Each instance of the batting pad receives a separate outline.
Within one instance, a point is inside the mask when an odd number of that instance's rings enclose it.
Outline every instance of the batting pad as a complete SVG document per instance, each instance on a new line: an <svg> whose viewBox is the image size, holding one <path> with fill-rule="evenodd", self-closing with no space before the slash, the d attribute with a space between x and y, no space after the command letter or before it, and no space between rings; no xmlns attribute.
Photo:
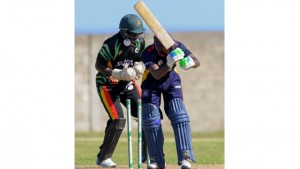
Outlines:
<svg viewBox="0 0 300 169"><path fill-rule="evenodd" d="M161 123L160 114L158 108L152 104L146 103L148 104L143 104L142 109L142 122L144 133L144 135L147 141L147 143L150 159L151 162L155 161L157 163L159 168L164 168L165 166L164 154L163 150L164 138L162 130Z"/></svg>
<svg viewBox="0 0 300 169"><path fill-rule="evenodd" d="M190 122L189 117L187 113L184 105L181 98L176 98L172 100L171 100L168 106L169 106L169 116L168 116L171 122L174 132L175 137L176 145L178 160L178 165L180 165L184 159L189 159L193 161L195 161L194 159L194 155L192 149L191 137Z"/></svg>

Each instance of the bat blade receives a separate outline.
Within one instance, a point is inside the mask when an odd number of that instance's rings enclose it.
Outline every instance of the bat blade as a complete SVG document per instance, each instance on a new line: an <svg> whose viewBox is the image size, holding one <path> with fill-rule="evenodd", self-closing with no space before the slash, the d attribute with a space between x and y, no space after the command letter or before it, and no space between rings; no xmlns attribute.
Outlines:
<svg viewBox="0 0 300 169"><path fill-rule="evenodd" d="M143 1L138 1L134 6L135 9L143 19L151 30L156 36L162 44L166 49L170 49L170 48L174 47L175 43L173 39L171 37L166 31L156 18L149 9Z"/></svg>

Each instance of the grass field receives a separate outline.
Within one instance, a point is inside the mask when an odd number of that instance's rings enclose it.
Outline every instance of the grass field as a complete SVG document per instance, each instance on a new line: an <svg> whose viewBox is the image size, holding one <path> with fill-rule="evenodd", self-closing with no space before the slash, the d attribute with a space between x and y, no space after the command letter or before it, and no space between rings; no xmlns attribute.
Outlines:
<svg viewBox="0 0 300 169"><path fill-rule="evenodd" d="M220 169L224 168L224 131L216 131L218 132L196 133L192 133L192 139L193 147L195 158L197 162L192 164L193 168L199 168ZM92 132L90 133L75 133L75 169L101 168L95 164L96 156L99 150L98 146L102 143L103 133ZM128 168L128 157L127 136L127 132L124 130L114 153L112 159L118 164L118 168ZM177 157L174 136L172 132L168 133L164 133L165 141L164 145L165 157L168 168L170 168L171 165L173 169L178 168L177 163ZM133 157L134 167L137 168L137 137L136 132L133 132ZM142 168L146 168L145 164Z"/></svg>

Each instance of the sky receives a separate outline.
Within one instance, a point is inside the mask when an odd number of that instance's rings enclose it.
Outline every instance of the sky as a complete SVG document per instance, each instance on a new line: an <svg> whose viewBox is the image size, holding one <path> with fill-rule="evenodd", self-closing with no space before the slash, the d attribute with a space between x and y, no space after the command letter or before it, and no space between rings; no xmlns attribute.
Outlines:
<svg viewBox="0 0 300 169"><path fill-rule="evenodd" d="M171 32L178 31L195 31L224 30L224 0L165 0L161 1L153 0L144 0L145 5L146 4L153 14L167 31ZM75 0L75 33L78 34L115 33L114 32L118 31L119 22L123 16L130 13L134 14L138 14L134 8L134 4L138 2L138 0L107 0L103 1L99 0ZM144 23L147 33L151 29Z"/></svg>

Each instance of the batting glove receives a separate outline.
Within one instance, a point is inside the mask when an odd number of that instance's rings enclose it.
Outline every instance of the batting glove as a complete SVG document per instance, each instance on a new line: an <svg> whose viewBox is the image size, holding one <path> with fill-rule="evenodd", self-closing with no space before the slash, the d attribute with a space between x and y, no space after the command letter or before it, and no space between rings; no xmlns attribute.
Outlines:
<svg viewBox="0 0 300 169"><path fill-rule="evenodd" d="M195 65L195 63L191 57L189 56L188 56L184 58L179 61L179 64L182 69L187 70L191 68Z"/></svg>
<svg viewBox="0 0 300 169"><path fill-rule="evenodd" d="M171 51L168 55L166 59L167 59L167 64L169 68L172 68L174 64L175 63L183 58L185 54L184 53L182 49L180 48L176 48L175 50Z"/></svg>

